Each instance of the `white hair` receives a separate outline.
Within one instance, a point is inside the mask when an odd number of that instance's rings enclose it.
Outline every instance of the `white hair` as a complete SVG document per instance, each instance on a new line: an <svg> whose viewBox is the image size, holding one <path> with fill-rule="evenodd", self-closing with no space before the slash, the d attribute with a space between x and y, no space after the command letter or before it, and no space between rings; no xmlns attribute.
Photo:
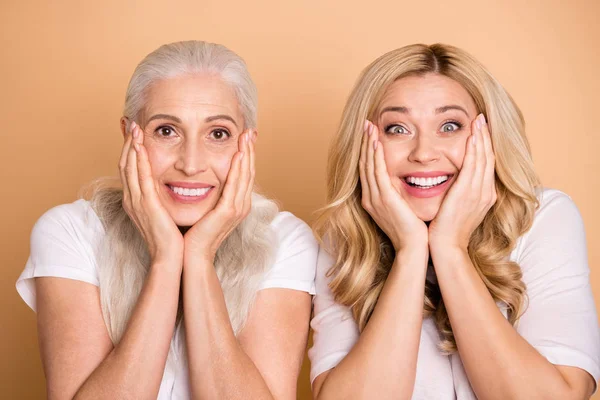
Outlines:
<svg viewBox="0 0 600 400"><path fill-rule="evenodd" d="M138 298L151 262L144 239L122 206L123 189L107 185L101 179L93 190L91 201L92 206L105 227L105 236L98 253L100 292L102 311L111 340L115 344L120 341ZM155 81L190 73L218 73L235 89L247 127L256 126L256 89L242 59L224 46L197 41L188 41L165 45L146 56L134 71L127 92L124 112L125 116L134 119L144 107L146 89ZM263 276L272 261L274 243L270 224L279 211L274 202L254 193L252 199L252 207L248 216L223 242L217 252L214 265L221 284L233 330L236 334L241 331ZM176 325L181 326L182 306L180 300Z"/></svg>
<svg viewBox="0 0 600 400"><path fill-rule="evenodd" d="M145 104L146 89L154 82L161 80L188 74L208 73L217 74L234 89L243 115L246 128L255 128L257 123L257 90L242 58L222 45L198 41L184 41L164 45L147 55L137 66L129 83L126 95L124 110L124 116L132 120L136 120Z"/></svg>

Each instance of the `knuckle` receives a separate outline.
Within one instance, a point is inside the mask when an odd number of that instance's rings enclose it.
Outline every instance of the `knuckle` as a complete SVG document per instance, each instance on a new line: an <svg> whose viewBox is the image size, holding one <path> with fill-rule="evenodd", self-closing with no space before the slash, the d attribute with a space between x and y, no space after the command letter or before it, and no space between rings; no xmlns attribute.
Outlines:
<svg viewBox="0 0 600 400"><path fill-rule="evenodd" d="M371 206L370 202L367 198L363 197L361 201L361 206L366 210L368 210Z"/></svg>

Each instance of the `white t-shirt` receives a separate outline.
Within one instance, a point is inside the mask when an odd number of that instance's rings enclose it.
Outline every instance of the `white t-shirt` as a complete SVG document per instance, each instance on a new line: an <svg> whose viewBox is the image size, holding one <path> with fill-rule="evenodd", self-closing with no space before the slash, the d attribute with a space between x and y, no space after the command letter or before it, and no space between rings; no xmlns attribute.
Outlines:
<svg viewBox="0 0 600 400"><path fill-rule="evenodd" d="M78 200L73 203L57 206L45 213L34 226L31 237L30 256L25 267L16 284L17 291L28 305L36 311L36 295L34 278L51 276L73 279L99 286L97 256L101 240L105 233L101 222L88 201ZM318 249L318 245L310 229L304 222L288 212L280 212L270 224L277 240L274 262L267 271L258 290L270 288L286 288L316 294L314 281ZM167 363L158 395L159 400L190 398L188 374L184 361L180 359L172 363ZM183 341L182 330L177 328L171 345L180 348Z"/></svg>
<svg viewBox="0 0 600 400"><path fill-rule="evenodd" d="M539 197L541 206L537 211L531 229L519 239L510 256L511 260L517 262L521 267L529 301L528 307L518 323L517 332L553 364L578 367L590 373L597 383L600 376L600 333L595 305L590 284L585 235L582 219L573 201L564 193L554 190L544 190ZM311 382L319 375L335 367L350 351L359 338L358 327L348 307L336 303L328 284L332 278L325 275L335 261L326 252L320 251L318 258L316 284L317 293L314 299L314 315L311 326L314 331L313 346L308 352L311 363ZM413 396L415 400L476 399L458 354L444 356L438 350L439 335L432 317L423 320Z"/></svg>

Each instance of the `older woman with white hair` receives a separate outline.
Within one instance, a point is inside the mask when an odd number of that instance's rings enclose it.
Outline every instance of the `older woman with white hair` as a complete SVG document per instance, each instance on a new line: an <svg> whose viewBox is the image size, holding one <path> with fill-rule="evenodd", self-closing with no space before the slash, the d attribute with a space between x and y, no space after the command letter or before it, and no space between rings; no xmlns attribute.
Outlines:
<svg viewBox="0 0 600 400"><path fill-rule="evenodd" d="M306 346L318 246L308 226L288 212L279 212L276 204L254 192L257 91L241 58L221 45L192 41L164 45L147 56L137 67L129 84L121 123L124 145L119 165L122 187L98 186L89 201L83 199L51 209L40 218L32 232L30 258L17 283L17 291L37 313L40 348L49 399L150 398L169 399L202 398L295 398L297 379Z"/></svg>

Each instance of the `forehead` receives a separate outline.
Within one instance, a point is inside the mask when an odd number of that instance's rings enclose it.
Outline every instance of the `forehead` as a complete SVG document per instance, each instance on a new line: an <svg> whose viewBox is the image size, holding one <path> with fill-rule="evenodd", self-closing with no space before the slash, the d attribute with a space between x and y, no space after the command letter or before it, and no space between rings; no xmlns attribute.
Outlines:
<svg viewBox="0 0 600 400"><path fill-rule="evenodd" d="M472 98L465 88L458 82L445 76L437 74L427 74L425 75L404 77L395 81L386 91L382 99L379 109L387 107L406 107L412 110L421 111L432 111L437 108L449 105L458 105L464 108L470 112L476 113L476 107Z"/></svg>
<svg viewBox="0 0 600 400"><path fill-rule="evenodd" d="M212 113L216 111L229 114L236 119L241 118L240 107L234 89L222 80L219 76L211 74L196 74L194 75L186 75L155 81L147 90L145 100L145 111L150 114L166 112L177 115L188 112L203 113Z"/></svg>

